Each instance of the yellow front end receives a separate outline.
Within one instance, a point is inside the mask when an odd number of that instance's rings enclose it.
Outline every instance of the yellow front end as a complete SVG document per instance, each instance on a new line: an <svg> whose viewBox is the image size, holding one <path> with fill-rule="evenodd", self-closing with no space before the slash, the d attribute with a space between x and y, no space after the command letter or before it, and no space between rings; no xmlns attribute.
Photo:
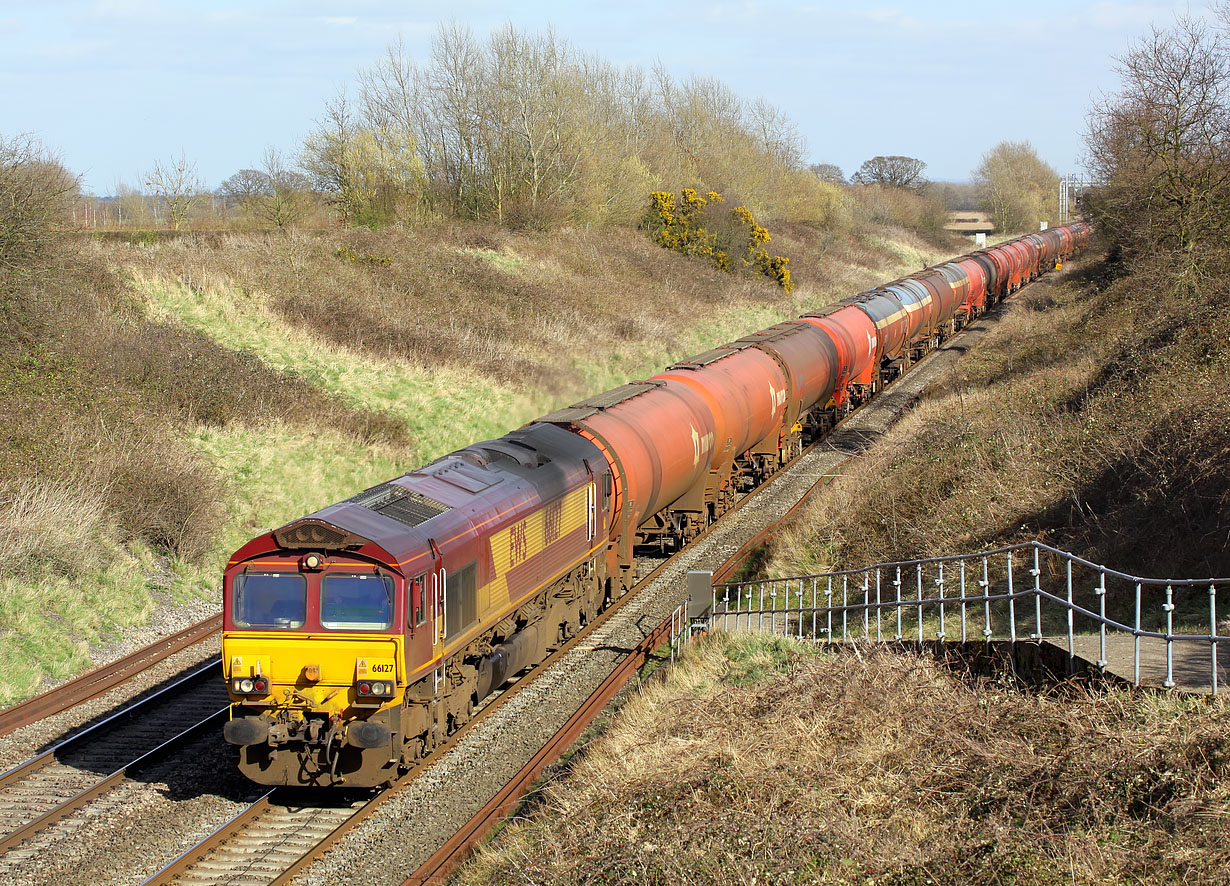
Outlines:
<svg viewBox="0 0 1230 886"><path fill-rule="evenodd" d="M404 638L395 634L287 633L232 631L224 633L222 645L223 666L232 703L231 718L223 733L227 741L240 746L240 768L250 779L265 784L374 786L394 777L401 757L400 710L405 689Z"/></svg>

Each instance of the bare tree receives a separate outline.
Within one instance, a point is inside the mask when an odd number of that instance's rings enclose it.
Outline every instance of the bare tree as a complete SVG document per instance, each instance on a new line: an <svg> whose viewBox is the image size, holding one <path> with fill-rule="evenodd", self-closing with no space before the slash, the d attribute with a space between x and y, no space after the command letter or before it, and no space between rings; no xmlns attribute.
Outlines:
<svg viewBox="0 0 1230 886"><path fill-rule="evenodd" d="M258 201L272 193L272 185L269 175L261 170L251 169L242 169L223 181L219 187L218 194L228 206L238 206L245 211L251 212Z"/></svg>
<svg viewBox="0 0 1230 886"><path fill-rule="evenodd" d="M819 163L810 165L810 170L822 181L834 184L846 184L846 179L843 172L839 166L829 163Z"/></svg>
<svg viewBox="0 0 1230 886"><path fill-rule="evenodd" d="M1033 147L1027 142L1001 142L986 153L972 177L982 206L993 214L1000 232L1015 233L1037 229L1040 221L1055 218L1058 210L1058 173L1038 157Z"/></svg>
<svg viewBox="0 0 1230 886"><path fill-rule="evenodd" d="M167 209L168 219L173 230L178 230L188 219L192 209L200 200L204 191L204 186L197 173L196 164L188 160L182 151L178 158L173 157L166 163L156 160L153 167L145 176L144 183L154 195L163 201Z"/></svg>
<svg viewBox="0 0 1230 886"><path fill-rule="evenodd" d="M264 155L262 172L268 182L268 192L255 203L255 213L277 227L283 228L294 224L302 218L311 205L310 180L303 173L287 167L283 154L274 147L268 147Z"/></svg>
<svg viewBox="0 0 1230 886"><path fill-rule="evenodd" d="M1092 200L1099 221L1112 232L1130 254L1174 267L1180 280L1199 293L1211 263L1228 260L1225 232L1230 223L1230 46L1227 35L1229 5L1217 6L1222 26L1216 30L1197 18L1180 17L1173 29L1154 31L1118 61L1122 90L1101 101L1091 113L1086 140L1094 173L1107 183Z"/></svg>
<svg viewBox="0 0 1230 886"><path fill-rule="evenodd" d="M335 98L304 147L302 165L348 223L400 221L443 210L465 217L541 226L636 221L649 192L663 187L717 189L737 197L754 211L833 197L811 179L802 161L802 142L789 118L765 102L746 102L722 83L702 76L674 83L660 64L651 76L638 69L626 70L584 55L552 33L529 34L504 26L481 44L465 26L446 25L435 34L430 57L417 64L399 42L376 65L361 74L357 100Z"/></svg>
<svg viewBox="0 0 1230 886"><path fill-rule="evenodd" d="M920 190L927 183L923 176L926 163L914 157L895 156L876 156L864 162L851 178L853 182L861 184L876 184L903 189Z"/></svg>
<svg viewBox="0 0 1230 886"><path fill-rule="evenodd" d="M343 89L335 98L326 104L324 117L318 121L317 129L307 137L302 154L301 164L308 172L317 190L324 194L326 201L337 209L343 221L349 223L356 221L371 200L364 183L359 161L359 142L362 128L357 110Z"/></svg>
<svg viewBox="0 0 1230 886"><path fill-rule="evenodd" d="M73 205L79 191L79 180L64 167L59 158L43 146L30 134L22 134L7 139L0 135L0 269L23 274L47 250L58 231L69 224Z"/></svg>

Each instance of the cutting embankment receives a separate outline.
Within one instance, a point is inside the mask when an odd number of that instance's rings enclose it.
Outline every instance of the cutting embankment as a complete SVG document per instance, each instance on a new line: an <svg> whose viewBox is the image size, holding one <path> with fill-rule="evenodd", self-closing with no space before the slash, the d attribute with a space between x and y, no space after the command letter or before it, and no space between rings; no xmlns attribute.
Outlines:
<svg viewBox="0 0 1230 886"><path fill-rule="evenodd" d="M920 884L924 883L1223 882L1230 874L1224 835L1230 809L1227 711L1191 697L1064 686L1046 692L951 672L928 656L864 647L838 652L768 636L718 634L693 648L662 684L650 684L542 787L532 803L458 878L465 883L672 882ZM1230 386L1230 327L1220 306L1153 287L1094 251L1065 274L1036 283L1003 306L1003 318L899 424L820 493L773 545L761 568L778 577L862 566L878 561L957 553L1036 536L1121 569L1156 575L1230 574L1225 515L1230 478L1230 439L1222 417Z"/></svg>
<svg viewBox="0 0 1230 886"><path fill-rule="evenodd" d="M1224 826L1230 811L1228 713L1193 699L1166 699L1119 690L1094 695L1078 689L1034 694L954 674L928 655L898 654L867 646L842 652L765 635L717 634L691 647L663 683L648 683L611 721L604 734L578 751L511 824L457 876L465 884L665 883L782 884L807 883L913 886L938 883L1004 884L1224 882L1230 873Z"/></svg>
<svg viewBox="0 0 1230 886"><path fill-rule="evenodd" d="M226 555L248 537L479 439L492 437L574 399L655 372L670 362L943 257L942 250L899 228L877 226L858 234L803 226L775 225L775 244L791 254L798 288L790 295L761 279L732 276L656 246L634 229L523 233L462 224L410 231L156 236L53 240L24 268L6 270L0 288L8 321L0 332L0 406L8 418L0 461L0 704L8 703L215 609L218 578Z"/></svg>

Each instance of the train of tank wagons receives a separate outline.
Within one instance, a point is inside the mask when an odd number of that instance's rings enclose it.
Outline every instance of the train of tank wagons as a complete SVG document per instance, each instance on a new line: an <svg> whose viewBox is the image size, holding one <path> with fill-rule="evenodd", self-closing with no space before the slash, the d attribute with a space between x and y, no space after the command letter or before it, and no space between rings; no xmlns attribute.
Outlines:
<svg viewBox="0 0 1230 886"><path fill-rule="evenodd" d="M479 703L514 675L540 661L635 584L637 552L674 550L685 544L846 414L995 302L1059 264L1089 240L1089 226L1075 223L1028 235L924 270L679 362L650 380L634 382L547 415L496 440L479 442L253 539L236 552L224 572L223 665L232 707L223 737L239 749L239 768L251 780L268 785L373 786L388 782L468 720Z"/></svg>

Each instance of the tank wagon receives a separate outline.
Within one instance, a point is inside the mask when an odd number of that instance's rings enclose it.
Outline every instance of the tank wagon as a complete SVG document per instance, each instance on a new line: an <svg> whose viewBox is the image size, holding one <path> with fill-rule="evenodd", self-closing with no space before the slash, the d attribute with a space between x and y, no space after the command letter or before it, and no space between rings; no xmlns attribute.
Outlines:
<svg viewBox="0 0 1230 886"><path fill-rule="evenodd" d="M1089 225L1076 223L1007 242L841 300L833 305L681 361L651 379L628 384L547 415L496 440L479 442L253 539L232 555L224 574L223 666L232 705L223 737L239 748L239 767L248 778L266 785L373 786L388 782L468 720L477 705L510 677L542 660L636 582L635 553L675 550L696 535L851 410L988 307L1051 268L1088 242Z"/></svg>

